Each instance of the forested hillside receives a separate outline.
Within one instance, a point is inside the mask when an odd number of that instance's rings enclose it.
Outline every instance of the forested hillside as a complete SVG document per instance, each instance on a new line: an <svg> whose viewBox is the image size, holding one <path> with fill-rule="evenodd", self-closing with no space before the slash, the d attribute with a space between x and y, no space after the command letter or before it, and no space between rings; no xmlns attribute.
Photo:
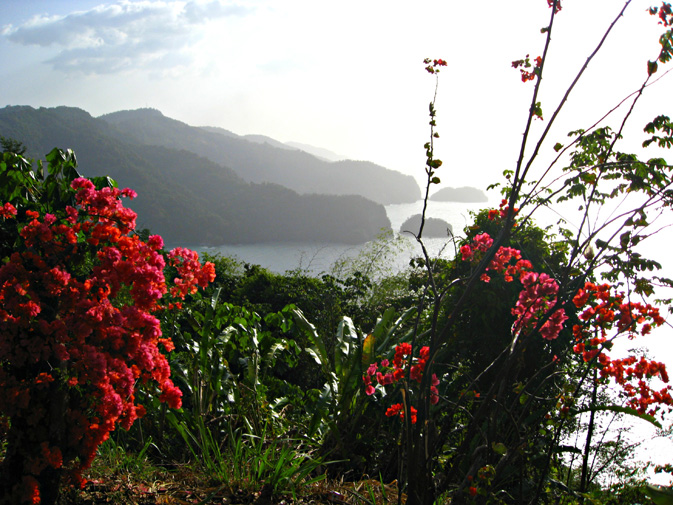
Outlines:
<svg viewBox="0 0 673 505"><path fill-rule="evenodd" d="M420 188L414 178L385 168L370 162L349 160L330 162L263 136L238 136L226 130L210 128L196 128L162 115L159 111L151 109L141 109L130 111L122 111L102 116L103 120L117 126L126 140L143 144L171 147L189 150L220 164L230 167L242 178L250 182L268 182L280 184L301 193L341 194L357 194L384 205L388 204L414 202L421 198Z"/></svg>
<svg viewBox="0 0 673 505"><path fill-rule="evenodd" d="M54 147L71 148L76 153L81 173L87 176L109 175L118 181L120 187L132 187L140 196L130 204L139 214L139 225L161 234L169 243L210 244L302 241L307 242L361 243L375 238L383 228L390 228L384 207L360 196L314 195L299 195L294 191L276 184L246 182L232 170L186 150L130 142L125 134L109 122L94 118L82 109L63 107L51 108L7 107L0 110L0 135L24 142L29 157L41 158Z"/></svg>
<svg viewBox="0 0 673 505"><path fill-rule="evenodd" d="M462 187L458 188L446 187L437 191L430 196L430 200L438 201L471 202L484 203L488 201L488 198L482 190L472 187Z"/></svg>

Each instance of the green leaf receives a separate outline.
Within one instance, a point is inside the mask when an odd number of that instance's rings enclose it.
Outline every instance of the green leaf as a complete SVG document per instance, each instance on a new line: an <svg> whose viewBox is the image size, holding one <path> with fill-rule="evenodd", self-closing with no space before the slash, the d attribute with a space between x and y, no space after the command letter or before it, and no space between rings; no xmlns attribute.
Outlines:
<svg viewBox="0 0 673 505"><path fill-rule="evenodd" d="M622 233L620 237L620 245L622 249L627 249L628 246L630 242L631 236L631 232L629 231L625 231L627 232Z"/></svg>
<svg viewBox="0 0 673 505"><path fill-rule="evenodd" d="M505 455L507 452L507 447L502 443L498 443L494 442L491 444L494 452L499 455Z"/></svg>
<svg viewBox="0 0 673 505"><path fill-rule="evenodd" d="M96 188L100 190L106 187L111 188L117 188L118 186L117 182L109 176L102 176L100 177L91 177L90 179Z"/></svg>
<svg viewBox="0 0 673 505"><path fill-rule="evenodd" d="M660 429L662 428L661 424L652 416L647 414L642 414L632 408L613 405L606 405L608 406L587 407L575 410L572 412L579 414L579 413L590 412L609 411L617 413L621 413L639 418L652 424L656 427Z"/></svg>
<svg viewBox="0 0 673 505"><path fill-rule="evenodd" d="M673 505L673 490L670 488L665 488L657 486L648 485L645 486L644 491L647 496L651 498L653 502L657 505Z"/></svg>
<svg viewBox="0 0 673 505"><path fill-rule="evenodd" d="M318 334L314 325L307 320L300 309L292 309L292 315L298 328L307 336L312 345L311 347L305 349L316 361L316 363L321 364L324 368L329 369L330 364L326 348L322 338Z"/></svg>
<svg viewBox="0 0 673 505"><path fill-rule="evenodd" d="M357 332L352 321L349 317L344 316L338 324L334 352L334 367L337 375L342 375L342 371L346 374L351 369L353 364L349 358L351 354L351 347L357 340Z"/></svg>
<svg viewBox="0 0 673 505"><path fill-rule="evenodd" d="M373 334L369 334L365 339L363 343L362 352L362 362L363 366L368 366L372 361L376 339L376 338Z"/></svg>
<svg viewBox="0 0 673 505"><path fill-rule="evenodd" d="M592 185L595 183L596 179L596 175L592 173L588 173L586 172L580 175L581 180L586 184L588 184Z"/></svg>
<svg viewBox="0 0 673 505"><path fill-rule="evenodd" d="M658 68L658 64L656 60L654 61L648 61L648 76L650 76L657 72Z"/></svg>
<svg viewBox="0 0 673 505"><path fill-rule="evenodd" d="M556 453L557 452L568 452L576 454L582 454L582 451L578 448L574 446L562 445L560 445L555 448Z"/></svg>

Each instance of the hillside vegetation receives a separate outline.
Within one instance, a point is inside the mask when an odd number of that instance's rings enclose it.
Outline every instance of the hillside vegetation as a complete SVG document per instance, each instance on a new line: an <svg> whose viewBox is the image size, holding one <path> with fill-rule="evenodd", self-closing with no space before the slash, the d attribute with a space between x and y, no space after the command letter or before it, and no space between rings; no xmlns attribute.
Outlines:
<svg viewBox="0 0 673 505"><path fill-rule="evenodd" d="M22 140L28 149L27 155L39 159L56 146L66 146L76 151L79 171L86 176L109 176L117 180L120 187L133 187L139 196L129 205L140 214L139 225L161 234L169 242L175 244L221 244L300 241L306 242L359 244L373 239L383 230L391 227L383 206L357 194L341 195L300 194L282 185L265 182L247 182L233 170L179 146L180 132L164 136L171 147L153 145L129 135L130 126L95 118L81 109L65 107L49 108L7 107L0 110L0 136ZM177 124L184 132L183 144L190 140L189 131L225 140L223 135L205 133L159 115L165 124ZM282 150L239 141L262 150L269 159ZM190 138L196 147L204 145L197 137ZM238 153L223 161L231 162L244 154ZM154 116L159 113L144 112L140 115ZM299 157L313 157L297 151ZM235 152L222 147L222 152Z"/></svg>
<svg viewBox="0 0 673 505"><path fill-rule="evenodd" d="M165 117L159 111L151 109L130 110L103 115L101 119L117 127L127 140L149 145L156 145L192 151L216 163L230 167L247 182L268 182L282 185L301 193L312 193L346 195L356 194L385 205L389 204L415 202L421 198L420 188L414 178L369 162L348 160L330 162L298 149L294 149L273 139L262 136L238 136L226 130L209 128L196 128L176 120Z"/></svg>
<svg viewBox="0 0 673 505"><path fill-rule="evenodd" d="M447 201L469 203L483 203L488 202L488 198L483 191L477 188L465 186L467 187L454 188L452 187L446 187L438 190L430 196L430 200L437 201Z"/></svg>

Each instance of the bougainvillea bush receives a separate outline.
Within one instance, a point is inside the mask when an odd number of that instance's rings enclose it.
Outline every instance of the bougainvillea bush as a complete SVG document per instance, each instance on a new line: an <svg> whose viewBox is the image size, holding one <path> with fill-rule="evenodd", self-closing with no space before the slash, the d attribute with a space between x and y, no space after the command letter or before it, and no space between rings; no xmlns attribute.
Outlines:
<svg viewBox="0 0 673 505"><path fill-rule="evenodd" d="M541 31L546 41L539 57L514 60L512 66L532 92L517 162L506 170L501 208L482 211L455 244L456 256L451 262L429 257L423 243L423 221L416 237L424 253L416 263L417 322L411 338L363 364L362 392L385 407L385 413L399 424L400 462L396 476L405 483L408 503L429 505L441 496L453 503L532 503L588 499L595 413L610 411L652 422L670 412L673 401L665 364L638 353L613 358L613 343L645 336L665 321L658 308L647 301L658 285L672 286L672 281L655 274L661 265L641 255L637 246L656 232L650 224L670 211L673 200L672 168L664 159L621 151L622 130L660 67L673 56L673 20L670 2L640 14L653 15L662 29L660 56L642 65L643 83L639 92L625 91L626 98L597 123L571 132L563 142L549 140L552 125L561 114L565 103L603 43L588 50L589 57L557 105L543 104L540 95L554 28L563 15L560 0L548 0L549 18ZM671 120L655 111L654 119L643 126L642 148L673 146ZM446 167L434 156L437 122L434 98L430 105L430 139L426 146L427 193ZM532 218L540 207L556 208L562 202L579 216L571 227L564 220L544 230L536 227ZM581 414L591 414L588 426L577 447L563 444ZM579 483L576 487L563 454L580 454ZM425 59L426 70L436 78L448 65L444 59ZM616 7L615 18L604 35L606 39L631 2ZM607 400L596 393L611 384L618 393ZM606 117L620 110L615 131L607 124ZM531 137L534 122L541 125L538 139ZM553 161L547 164L537 159L542 152ZM619 209L613 213L603 212L606 207ZM549 117L541 112L550 105Z"/></svg>
<svg viewBox="0 0 673 505"><path fill-rule="evenodd" d="M196 253L180 248L165 254L161 237L154 235L143 241L135 232L136 214L122 203L121 197L134 198L135 192L108 184L97 186L89 179L74 176L74 160L57 151L50 154L51 172L44 180L35 179L25 168L30 165L19 156L4 152L3 174L19 183L12 202L5 202L0 212L6 248L0 274L0 415L8 430L8 447L1 467L0 492L1 503L54 503L63 477L76 484L82 484L82 471L90 466L99 445L119 426L128 429L146 410L134 400L139 387L156 388L162 401L172 408L181 407L181 392L170 379L170 369L165 354L173 349L172 341L163 338L156 312L170 309L174 302L208 284L216 276L212 263L200 264ZM169 283L163 273L168 264L179 272ZM67 172L60 163L69 164Z"/></svg>

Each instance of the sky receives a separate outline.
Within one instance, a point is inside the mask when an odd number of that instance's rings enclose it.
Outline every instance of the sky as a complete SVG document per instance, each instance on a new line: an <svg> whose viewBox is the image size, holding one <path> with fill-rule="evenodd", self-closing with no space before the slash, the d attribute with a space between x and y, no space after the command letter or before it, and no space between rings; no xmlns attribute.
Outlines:
<svg viewBox="0 0 673 505"><path fill-rule="evenodd" d="M3 0L0 4L0 59L3 63L3 78L0 84L0 105L77 106L96 116L119 110L149 107L194 126L218 126L240 134L262 134L284 142L295 141L327 149L350 158L372 161L424 180L424 144L429 138L427 110L434 93L435 78L424 71L423 58L444 58L449 64L439 75L436 155L445 162L439 174L443 185L485 187L515 163L533 88L532 83L523 84L510 62L530 54L532 58L542 53L544 38L539 29L548 24L551 11L544 0L459 2L442 0L397 1L231 0ZM646 11L653 1L634 0L605 46L605 54L589 67L585 82L571 98L545 153L571 129L588 126L640 84L645 76L646 61L658 55L657 39L662 30ZM541 95L543 112L551 110L624 3L616 0L563 0L563 9L557 17ZM673 91L673 78L664 79L650 95L659 99L666 88Z"/></svg>

